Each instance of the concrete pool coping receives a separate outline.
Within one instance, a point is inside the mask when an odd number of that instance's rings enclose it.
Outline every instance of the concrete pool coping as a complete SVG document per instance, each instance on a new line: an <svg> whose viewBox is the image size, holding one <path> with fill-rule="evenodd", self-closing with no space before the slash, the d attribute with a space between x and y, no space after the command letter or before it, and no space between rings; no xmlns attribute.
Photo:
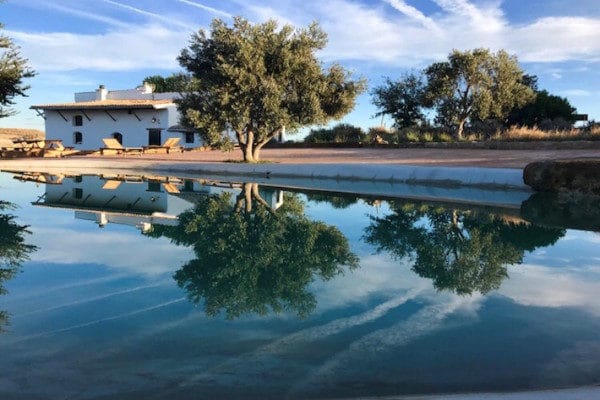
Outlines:
<svg viewBox="0 0 600 400"><path fill-rule="evenodd" d="M473 166L466 167L374 164L343 163L337 164L307 163L256 164L230 163L171 162L163 160L125 158L109 159L76 157L63 159L45 159L31 158L0 160L0 169L7 170L45 171L52 170L72 170L76 171L105 170L160 171L193 174L204 174L230 176L241 176L271 179L279 178L288 179L302 178L316 180L321 179L332 180L363 181L431 185L447 187L465 186L504 189L528 190L528 186L524 184L520 168L493 168Z"/></svg>
<svg viewBox="0 0 600 400"><path fill-rule="evenodd" d="M0 161L0 169L4 171L22 171L77 174L138 174L149 173L186 178L198 177L236 182L251 181L262 185L303 190L334 192L352 195L450 201L516 208L533 193L523 182L521 169L511 168L394 165L386 164L326 164L314 163L302 164L296 163L264 164L173 162L130 158L86 158L78 157L59 159L20 159Z"/></svg>
<svg viewBox="0 0 600 400"><path fill-rule="evenodd" d="M500 393L481 393L459 394L420 395L394 396L350 398L336 399L339 400L439 400L581 400L600 399L600 387L582 387L580 388L554 389L530 391L523 391Z"/></svg>

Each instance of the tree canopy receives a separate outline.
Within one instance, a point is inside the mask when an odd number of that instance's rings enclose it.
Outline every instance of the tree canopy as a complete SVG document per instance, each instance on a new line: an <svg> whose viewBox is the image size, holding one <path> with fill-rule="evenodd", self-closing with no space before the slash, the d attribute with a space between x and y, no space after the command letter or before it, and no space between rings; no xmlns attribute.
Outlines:
<svg viewBox="0 0 600 400"><path fill-rule="evenodd" d="M172 74L171 76L165 77L158 75L154 75L146 77L143 82L151 84L154 86L154 92L158 93L171 92L184 92L187 88L189 81L189 76L180 72L179 74Z"/></svg>
<svg viewBox="0 0 600 400"><path fill-rule="evenodd" d="M4 212L0 214L0 295L6 294L6 290L3 285L4 282L13 278L19 271L23 262L29 259L29 254L37 250L36 246L26 243L26 235L30 233L28 226L18 224L15 220L15 216ZM0 310L0 333L3 329L3 326L7 324L8 314L4 311ZM14 207L11 203L0 201L0 212Z"/></svg>
<svg viewBox="0 0 600 400"><path fill-rule="evenodd" d="M458 294L485 293L498 288L507 275L506 265L521 263L525 251L531 251L539 247L551 245L566 233L563 229L549 228L506 220L498 215L467 210L451 209L424 204L405 203L398 201L391 204L393 213L383 217L372 217L372 222L365 232L365 240L369 243L375 245L378 251L387 251L397 258L410 258L413 262L412 269L421 276L432 279L435 287L440 290L450 290Z"/></svg>
<svg viewBox="0 0 600 400"><path fill-rule="evenodd" d="M179 102L184 124L197 130L209 144L223 148L231 147L231 142L225 132L230 129L235 135L246 162L258 161L261 148L284 129L289 132L308 125L323 124L333 119L339 119L354 107L355 99L365 88L364 80L352 80L349 72L336 63L325 70L315 55L316 51L324 48L327 41L327 34L315 22L304 29L296 30L288 24L279 29L277 23L273 20L260 24L253 24L237 16L231 28L219 19L213 21L210 34L202 30L193 35L189 47L182 50L178 60L192 77L188 92Z"/></svg>
<svg viewBox="0 0 600 400"><path fill-rule="evenodd" d="M546 124L549 122L558 122L563 121L571 125L575 122L575 114L576 110L566 98L550 94L547 90L536 91L536 96L534 101L520 107L516 107L509 115L507 121L508 125L516 125L532 127L537 126L543 128L542 124Z"/></svg>
<svg viewBox="0 0 600 400"><path fill-rule="evenodd" d="M409 127L416 125L425 118L423 111L424 106L423 102L423 98L425 86L421 75L415 73L411 73L396 81L386 78L385 84L374 88L371 92L373 104L380 110L374 116L390 115L394 121L394 127L399 129Z"/></svg>
<svg viewBox="0 0 600 400"><path fill-rule="evenodd" d="M224 311L227 318L233 318L250 313L263 315L269 312L291 311L302 317L309 315L317 305L314 295L307 290L307 285L317 277L326 281L343 272L344 267L355 268L358 264L358 259L350 250L347 239L337 228L318 222L309 220L304 214L303 203L294 195L285 195L283 204L275 210L265 201L257 185L247 183L235 199L228 193L199 197L194 209L179 216L180 222L178 226L157 226L150 235L155 237L166 236L176 243L192 247L197 257L181 267L173 276L178 284L187 291L191 301L204 304L205 313L212 316Z"/></svg>
<svg viewBox="0 0 600 400"><path fill-rule="evenodd" d="M22 96L26 96L26 91L30 88L22 82L24 79L33 77L36 73L27 66L27 60L20 55L19 49L10 38L0 33L0 118L10 116L16 112L9 107L15 104L15 97ZM2 23L0 25L0 32L3 28Z"/></svg>
<svg viewBox="0 0 600 400"><path fill-rule="evenodd" d="M494 54L485 48L462 52L455 50L450 54L447 61L434 63L425 69L427 81L424 98L426 106L436 107L437 113L436 121L442 125L455 128L457 138L461 139L465 124L469 118L474 117L483 120L490 118L504 119L516 107L523 106L534 99L534 91L523 82L523 72L519 66L516 58L501 50Z"/></svg>

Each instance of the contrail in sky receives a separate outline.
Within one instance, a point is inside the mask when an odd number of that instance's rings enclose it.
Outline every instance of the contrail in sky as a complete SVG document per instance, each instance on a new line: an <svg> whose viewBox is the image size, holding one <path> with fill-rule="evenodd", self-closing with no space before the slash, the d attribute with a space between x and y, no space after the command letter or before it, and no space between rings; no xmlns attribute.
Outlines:
<svg viewBox="0 0 600 400"><path fill-rule="evenodd" d="M200 3L188 0L178 0L182 3L208 11L214 14L221 15L229 18L233 18L233 15L224 11L211 7L204 5Z"/></svg>
<svg viewBox="0 0 600 400"><path fill-rule="evenodd" d="M174 19L170 17L165 16L155 13L144 10L131 6L124 4L111 0L102 0L106 3L129 10L139 14L148 16L155 19L162 21L166 23L176 25L188 29L194 30L197 28L191 25Z"/></svg>

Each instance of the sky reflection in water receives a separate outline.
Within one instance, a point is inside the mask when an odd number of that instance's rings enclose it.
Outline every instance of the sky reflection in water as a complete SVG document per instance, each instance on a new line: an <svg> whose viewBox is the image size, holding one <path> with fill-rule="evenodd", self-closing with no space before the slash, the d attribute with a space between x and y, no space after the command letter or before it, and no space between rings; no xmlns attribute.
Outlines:
<svg viewBox="0 0 600 400"><path fill-rule="evenodd" d="M202 185L197 181L152 181L88 176L62 179L61 184L48 185L14 180L10 174L0 175L0 199L20 206L13 210L0 210L18 228L27 226L30 234L20 230L29 260L20 259L21 269L14 277L3 273L2 286L9 290L0 300L8 324L0 338L0 398L244 398L293 398L532 389L596 384L600 379L600 300L600 258L598 233L527 223L516 209L495 209L400 200L386 201L285 192L253 185Z"/></svg>

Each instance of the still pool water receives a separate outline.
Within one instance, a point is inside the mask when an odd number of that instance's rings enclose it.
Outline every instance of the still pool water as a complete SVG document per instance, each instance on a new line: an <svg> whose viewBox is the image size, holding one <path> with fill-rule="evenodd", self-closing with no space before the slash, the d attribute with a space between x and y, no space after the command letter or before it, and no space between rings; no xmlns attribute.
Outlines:
<svg viewBox="0 0 600 400"><path fill-rule="evenodd" d="M549 214L547 203L499 208L412 200L361 198L193 179L123 176L57 176L1 174L0 179L0 330L0 399L178 399L323 398L440 393L529 390L597 385L600 381L600 237L592 220L558 223Z"/></svg>

